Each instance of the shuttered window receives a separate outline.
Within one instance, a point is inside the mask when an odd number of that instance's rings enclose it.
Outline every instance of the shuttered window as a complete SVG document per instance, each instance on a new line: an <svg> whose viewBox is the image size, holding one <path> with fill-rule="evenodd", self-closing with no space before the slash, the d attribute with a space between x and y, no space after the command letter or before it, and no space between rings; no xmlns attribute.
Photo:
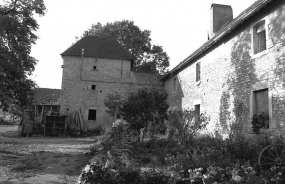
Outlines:
<svg viewBox="0 0 285 184"><path fill-rule="evenodd" d="M201 66L199 61L196 65L196 82L199 81L200 81L201 77Z"/></svg>
<svg viewBox="0 0 285 184"><path fill-rule="evenodd" d="M265 50L266 50L266 35L265 22L264 20L256 24L256 26L254 26L253 35L253 40L254 54L256 54Z"/></svg>

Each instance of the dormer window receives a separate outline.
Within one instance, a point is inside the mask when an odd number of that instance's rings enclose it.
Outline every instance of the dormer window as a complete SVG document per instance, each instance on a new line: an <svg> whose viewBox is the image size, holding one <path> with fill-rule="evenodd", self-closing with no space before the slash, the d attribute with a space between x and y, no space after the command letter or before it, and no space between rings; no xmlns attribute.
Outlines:
<svg viewBox="0 0 285 184"><path fill-rule="evenodd" d="M260 53L261 52L265 50L266 50L266 33L265 24L265 20L263 20L256 24L253 28L253 44L254 54Z"/></svg>

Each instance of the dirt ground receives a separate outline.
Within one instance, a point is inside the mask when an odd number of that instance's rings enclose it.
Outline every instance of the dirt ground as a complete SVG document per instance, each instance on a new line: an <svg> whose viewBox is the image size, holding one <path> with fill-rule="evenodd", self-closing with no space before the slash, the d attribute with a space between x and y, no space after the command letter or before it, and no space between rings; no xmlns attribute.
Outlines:
<svg viewBox="0 0 285 184"><path fill-rule="evenodd" d="M17 183L26 184L65 184L63 183L71 184L76 183L79 175L82 169L88 162L92 156L89 153L89 147L96 141L96 137L82 137L78 138L62 137L18 137L17 125L0 125L0 184L19 184Z"/></svg>

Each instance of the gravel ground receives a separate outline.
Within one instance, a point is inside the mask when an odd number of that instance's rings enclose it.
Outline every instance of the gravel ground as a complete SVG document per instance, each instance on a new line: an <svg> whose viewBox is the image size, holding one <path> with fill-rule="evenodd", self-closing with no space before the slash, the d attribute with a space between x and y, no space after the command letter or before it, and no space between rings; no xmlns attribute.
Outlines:
<svg viewBox="0 0 285 184"><path fill-rule="evenodd" d="M76 183L81 170L88 162L91 157L89 153L89 147L96 142L96 137L81 137L77 138L63 137L20 137L17 131L19 126L15 125L0 125L0 184L5 183L9 184L24 183L29 184L33 183L38 184L47 184Z"/></svg>

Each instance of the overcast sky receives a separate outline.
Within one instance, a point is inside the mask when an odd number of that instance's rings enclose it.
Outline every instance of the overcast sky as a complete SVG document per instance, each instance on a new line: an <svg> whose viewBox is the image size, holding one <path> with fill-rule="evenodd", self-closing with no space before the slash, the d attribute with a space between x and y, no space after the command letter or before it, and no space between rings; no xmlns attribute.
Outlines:
<svg viewBox="0 0 285 184"><path fill-rule="evenodd" d="M62 59L60 55L63 52L75 42L75 36L82 36L83 32L91 27L92 24L99 22L104 25L108 22L127 20L134 21L135 25L144 30L150 30L151 34L152 44L161 45L170 57L170 70L197 49L207 40L207 32L209 25L209 11L212 3L231 5L233 10L234 18L249 6L255 2L255 0L201 0L197 1L189 0L45 0L45 4L48 10L45 16L36 18L40 27L36 34L40 37L32 48L31 55L39 61L31 78L36 81L39 87L48 88L61 88L62 74Z"/></svg>

